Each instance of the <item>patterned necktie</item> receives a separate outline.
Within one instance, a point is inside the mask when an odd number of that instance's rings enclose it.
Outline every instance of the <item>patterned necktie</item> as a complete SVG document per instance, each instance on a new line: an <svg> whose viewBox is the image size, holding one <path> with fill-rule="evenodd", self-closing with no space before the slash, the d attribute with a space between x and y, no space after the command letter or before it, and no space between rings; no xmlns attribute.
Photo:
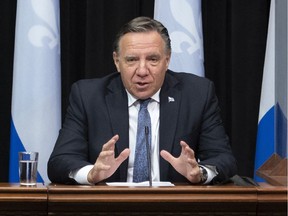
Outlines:
<svg viewBox="0 0 288 216"><path fill-rule="evenodd" d="M133 182L138 182L147 181L149 177L149 173L147 149L147 141L150 149L151 137L151 121L149 113L147 109L147 107L150 101L150 97L149 99L143 100L140 101L140 109L138 113L138 119L137 132L136 143L135 156L134 163L133 178Z"/></svg>

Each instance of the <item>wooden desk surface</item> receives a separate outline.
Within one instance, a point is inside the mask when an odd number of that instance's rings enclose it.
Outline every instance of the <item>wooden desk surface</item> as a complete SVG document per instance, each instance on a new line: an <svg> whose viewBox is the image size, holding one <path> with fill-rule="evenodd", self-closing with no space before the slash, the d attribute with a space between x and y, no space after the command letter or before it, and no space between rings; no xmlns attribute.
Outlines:
<svg viewBox="0 0 288 216"><path fill-rule="evenodd" d="M190 215L265 215L287 215L287 187L272 186L264 183L257 187L246 187L230 185L216 186L205 186L177 185L174 187L119 187L102 185L92 186L68 185L49 184L47 186L39 184L32 187L25 187L15 184L0 183L0 215L57 215L66 216L75 215L79 216L98 215L115 215L119 216L126 215Z"/></svg>
<svg viewBox="0 0 288 216"><path fill-rule="evenodd" d="M48 191L46 186L42 184L38 184L35 186L21 186L18 184L0 183L0 215L27 215L31 215L35 216L40 215L47 215L47 208L48 204L47 202L48 196L47 191Z"/></svg>
<svg viewBox="0 0 288 216"><path fill-rule="evenodd" d="M111 202L177 202L201 202L204 200L207 202L215 202L216 199L220 202L227 202L243 200L254 202L257 198L257 189L253 187L218 186L190 186L186 185L171 187L134 187L112 186L79 186L57 185L48 185L49 195L49 199L53 202L57 202L61 201L66 202L75 201L104 202L110 201Z"/></svg>
<svg viewBox="0 0 288 216"><path fill-rule="evenodd" d="M287 207L287 187L275 187L263 184L259 187L243 187L231 185L215 186L204 186L178 185L174 187L119 187L102 185L92 186L73 186L52 184L48 186L49 196L49 201L48 208L55 215L72 215L76 215L84 211L88 215L130 215L131 212L136 215L228 215L257 215L259 211L263 215L286 215ZM69 211L69 206L74 208Z"/></svg>
<svg viewBox="0 0 288 216"><path fill-rule="evenodd" d="M268 184L264 183L259 187L257 187L258 202L257 203L257 214L260 215L283 215L287 216L287 187L283 186L272 186Z"/></svg>

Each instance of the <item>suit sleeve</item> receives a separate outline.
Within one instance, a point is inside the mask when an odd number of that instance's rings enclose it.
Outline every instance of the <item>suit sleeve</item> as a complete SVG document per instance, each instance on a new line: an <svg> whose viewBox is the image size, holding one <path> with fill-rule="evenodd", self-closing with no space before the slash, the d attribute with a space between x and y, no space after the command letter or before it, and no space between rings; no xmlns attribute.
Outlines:
<svg viewBox="0 0 288 216"><path fill-rule="evenodd" d="M69 99L69 104L65 118L63 126L59 133L59 135L52 153L48 162L48 175L49 179L53 182L62 183L75 183L73 179L69 178L70 172L90 164L87 158L88 147L87 140L87 117L83 103L82 95L84 94L80 94L79 83L75 83L72 87L71 92Z"/></svg>
<svg viewBox="0 0 288 216"><path fill-rule="evenodd" d="M198 157L201 165L207 165L216 166L218 174L213 180L212 183L218 183L227 179L232 176L236 174L237 170L236 160L235 159L232 152L228 136L226 134L221 118L220 113L220 109L218 105L218 100L216 96L214 86L210 80L208 87L206 102L204 108L200 135L199 140L198 153Z"/></svg>

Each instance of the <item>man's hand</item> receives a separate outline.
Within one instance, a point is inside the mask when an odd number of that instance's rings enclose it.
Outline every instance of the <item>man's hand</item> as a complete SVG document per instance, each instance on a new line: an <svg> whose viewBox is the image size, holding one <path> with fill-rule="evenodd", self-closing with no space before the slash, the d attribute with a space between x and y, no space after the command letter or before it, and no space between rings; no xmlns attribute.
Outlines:
<svg viewBox="0 0 288 216"><path fill-rule="evenodd" d="M194 151L190 148L186 142L182 141L181 140L180 144L182 148L181 155L177 158L173 157L170 153L164 150L161 151L160 154L163 158L171 164L177 172L184 176L192 183L199 183L201 180L200 174L200 170L197 162L195 158Z"/></svg>
<svg viewBox="0 0 288 216"><path fill-rule="evenodd" d="M116 171L123 161L127 159L131 151L127 148L123 150L117 158L115 158L115 152L114 154L115 145L119 138L119 136L115 134L108 142L103 145L102 150L99 155L94 166L90 171L87 178L90 183L97 183L109 177Z"/></svg>

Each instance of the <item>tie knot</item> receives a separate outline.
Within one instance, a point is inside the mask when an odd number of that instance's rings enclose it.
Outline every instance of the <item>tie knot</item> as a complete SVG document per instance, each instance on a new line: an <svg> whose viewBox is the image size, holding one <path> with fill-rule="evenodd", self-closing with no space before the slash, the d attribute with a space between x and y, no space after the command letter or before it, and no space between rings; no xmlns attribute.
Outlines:
<svg viewBox="0 0 288 216"><path fill-rule="evenodd" d="M139 100L140 102L140 109L145 108L147 108L148 105L151 99L152 98L150 98L143 100Z"/></svg>

